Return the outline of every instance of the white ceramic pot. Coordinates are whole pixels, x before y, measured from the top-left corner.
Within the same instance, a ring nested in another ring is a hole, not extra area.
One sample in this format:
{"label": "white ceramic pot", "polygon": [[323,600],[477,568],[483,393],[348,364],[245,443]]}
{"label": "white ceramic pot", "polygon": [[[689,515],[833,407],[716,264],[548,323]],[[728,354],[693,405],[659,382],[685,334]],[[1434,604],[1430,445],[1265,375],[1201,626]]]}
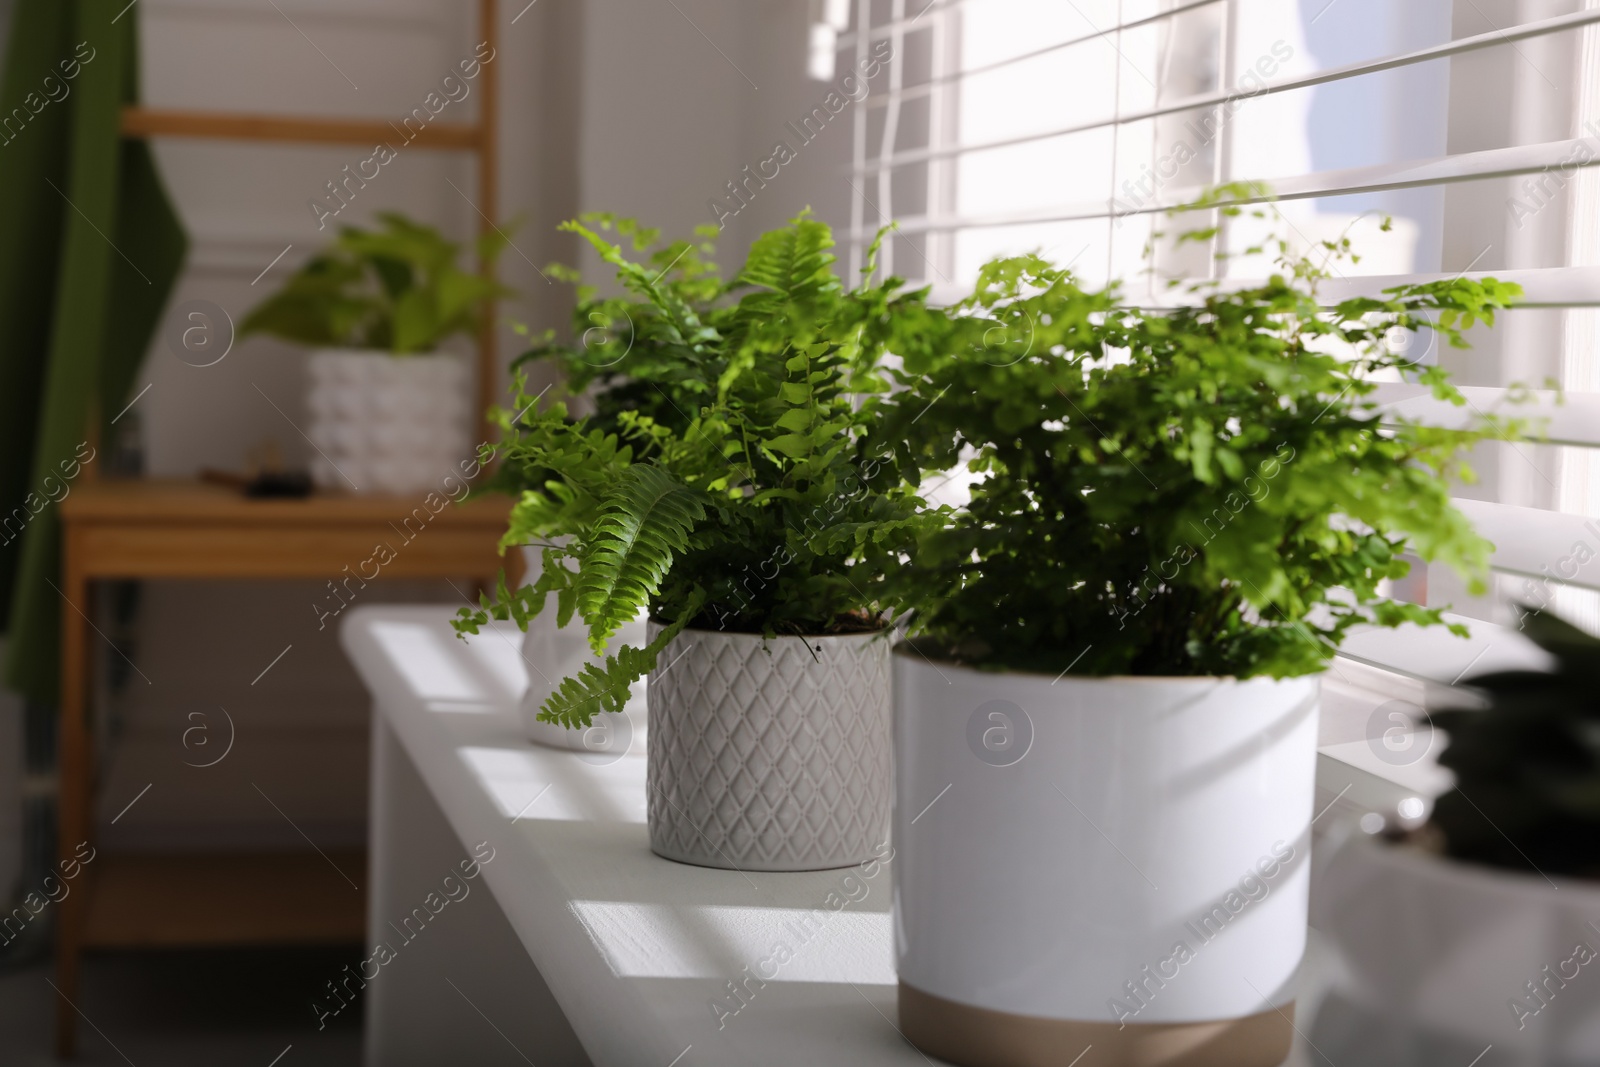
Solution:
{"label": "white ceramic pot", "polygon": [[1321,871],[1312,919],[1337,954],[1336,1008],[1320,1010],[1314,1040],[1336,1062],[1388,1067],[1466,1062],[1492,1044],[1494,1051],[1483,1062],[1501,1067],[1591,1067],[1600,1061],[1600,884],[1464,864],[1409,847],[1386,844],[1358,833],[1344,843]]}
{"label": "white ceramic pot", "polygon": [[[589,728],[571,729],[537,719],[541,706],[566,678],[578,674],[587,664],[604,662],[589,648],[587,630],[576,616],[564,628],[556,624],[557,609],[554,598],[548,598],[545,609],[530,621],[522,642],[522,655],[529,677],[529,686],[522,697],[521,712],[526,736],[536,744],[579,752],[589,760],[621,756],[644,742],[644,724],[628,711],[598,714]],[[646,612],[623,626],[607,644],[606,655],[614,654],[624,643],[640,648],[647,640]],[[521,547],[527,581],[536,580],[542,569],[542,551],[534,546]],[[646,685],[642,679],[630,687],[629,704],[642,709]],[[571,540],[564,537],[555,539],[558,544]]]}
{"label": "white ceramic pot", "polygon": [[1293,977],[1304,950],[1319,696],[1317,679],[1083,678],[984,672],[931,662],[904,650],[893,657],[895,694],[894,904],[902,1031],[924,1051],[965,1067],[1144,1067],[1277,1067],[1290,1051]]}
{"label": "white ceramic pot", "polygon": [[648,817],[651,848],[659,855],[685,863],[750,871],[796,871],[850,867],[880,854],[887,835],[891,787],[888,640],[880,634],[764,639],[757,635],[686,629],[666,647],[649,679]]}
{"label": "white ceramic pot", "polygon": [[312,479],[319,488],[366,493],[415,493],[438,488],[447,475],[459,475],[461,462],[470,458],[469,423],[471,379],[464,362],[451,355],[394,355],[375,351],[331,349],[313,352],[308,363],[310,424],[307,435],[320,451],[312,457]]}
{"label": "white ceramic pot", "polygon": [[[627,711],[599,713],[589,727],[576,730],[536,719],[542,705],[564,679],[580,672],[587,663],[602,663],[604,658],[591,650],[586,629],[576,617],[565,628],[556,625],[553,597],[546,610],[530,622],[521,649],[531,679],[524,695],[521,707],[526,736],[533,742],[549,747],[569,749],[592,757],[624,754],[644,740],[643,723],[636,723]],[[624,643],[639,647],[647,640],[645,615],[623,626],[607,645],[607,654],[614,654]],[[642,679],[629,689],[631,704],[645,700],[645,683]]]}

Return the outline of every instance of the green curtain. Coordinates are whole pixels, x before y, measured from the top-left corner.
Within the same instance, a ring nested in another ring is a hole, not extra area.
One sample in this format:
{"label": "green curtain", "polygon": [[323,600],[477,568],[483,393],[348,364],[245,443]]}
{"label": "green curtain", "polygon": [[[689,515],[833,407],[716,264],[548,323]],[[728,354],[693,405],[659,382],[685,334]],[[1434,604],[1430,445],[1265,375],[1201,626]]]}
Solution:
{"label": "green curtain", "polygon": [[146,144],[119,136],[120,108],[137,97],[137,7],[124,0],[16,0],[0,87],[0,627],[9,633],[6,682],[32,700],[52,703],[57,693],[60,612],[60,540],[59,508],[52,500],[89,435],[88,419],[98,413],[101,442],[109,441],[109,421],[121,412],[184,260],[188,244]]}

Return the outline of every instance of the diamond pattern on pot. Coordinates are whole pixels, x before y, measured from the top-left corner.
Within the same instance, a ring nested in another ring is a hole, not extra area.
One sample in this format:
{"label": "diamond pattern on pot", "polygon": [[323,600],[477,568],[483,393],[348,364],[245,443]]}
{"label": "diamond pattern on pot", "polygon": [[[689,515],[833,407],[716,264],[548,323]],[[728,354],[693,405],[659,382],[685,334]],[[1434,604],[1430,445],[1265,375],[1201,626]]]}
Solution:
{"label": "diamond pattern on pot", "polygon": [[757,635],[686,630],[663,651],[649,680],[648,813],[651,848],[667,858],[705,866],[761,871],[812,870],[851,866],[866,860],[887,837],[891,785],[890,758],[889,641],[869,635],[803,638],[783,636],[766,643]]}

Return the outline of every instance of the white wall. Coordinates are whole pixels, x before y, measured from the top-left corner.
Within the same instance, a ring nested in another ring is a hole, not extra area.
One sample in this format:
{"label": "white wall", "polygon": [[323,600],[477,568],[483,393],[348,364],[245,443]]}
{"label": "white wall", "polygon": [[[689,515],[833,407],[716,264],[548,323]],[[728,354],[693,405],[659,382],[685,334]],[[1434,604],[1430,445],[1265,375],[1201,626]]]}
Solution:
{"label": "white wall", "polygon": [[[830,86],[807,79],[805,68],[808,0],[679,0],[675,5],[634,0],[589,0],[583,4],[580,149],[580,209],[616,211],[662,229],[667,238],[688,236],[693,227],[718,221],[710,200],[727,198],[727,185],[770,156],[776,140],[799,141],[783,127],[819,104]],[[718,240],[723,268],[733,270],[756,235],[782,224],[807,206],[842,231],[848,222],[850,194],[844,171],[849,159],[850,127],[843,115],[770,182],[756,191],[749,206],[730,219]],[[585,269],[597,269],[589,256]]]}

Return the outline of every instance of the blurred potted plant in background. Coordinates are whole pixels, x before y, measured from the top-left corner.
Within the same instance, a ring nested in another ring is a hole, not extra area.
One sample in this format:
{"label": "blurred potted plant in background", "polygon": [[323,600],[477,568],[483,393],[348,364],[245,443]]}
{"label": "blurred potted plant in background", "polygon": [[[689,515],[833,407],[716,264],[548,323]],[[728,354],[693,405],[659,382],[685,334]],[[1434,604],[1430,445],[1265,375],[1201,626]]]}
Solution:
{"label": "blurred potted plant in background", "polygon": [[[1272,242],[1273,276],[1255,284],[1184,283],[1170,309],[1130,307],[1116,285],[1093,290],[1036,255],[1001,259],[982,267],[974,295],[900,348],[903,389],[877,411],[876,448],[893,449],[906,473],[966,466],[975,476],[969,503],[938,529],[923,532],[907,566],[892,573],[912,636],[894,655],[896,756],[895,898],[901,1029],[923,1051],[969,1067],[1058,1064],[1092,1044],[1094,1064],[1277,1066],[1290,1052],[1293,978],[1305,945],[1320,672],[1352,625],[1438,624],[1440,612],[1382,598],[1379,583],[1406,573],[1403,550],[1480,575],[1488,548],[1451,504],[1447,481],[1490,428],[1448,431],[1402,422],[1380,428],[1371,374],[1402,365],[1385,335],[1430,326],[1450,343],[1515,298],[1515,286],[1457,279],[1324,306],[1316,287],[1327,271]],[[1438,397],[1460,401],[1440,369],[1417,371]],[[1217,199],[1260,195],[1254,188],[1218,190]],[[1342,240],[1324,248],[1329,258],[1349,252]],[[1179,239],[1210,240],[1210,228]]]}
{"label": "blurred potted plant in background", "polygon": [[1333,935],[1347,975],[1338,991],[1350,1004],[1348,1033],[1329,1037],[1363,1054],[1401,1050],[1415,1062],[1429,1062],[1461,1048],[1493,1045],[1520,1064],[1554,1067],[1600,1062],[1600,640],[1551,614],[1523,609],[1524,627],[1545,663],[1479,675],[1460,683],[1471,702],[1433,715],[1419,740],[1444,745],[1437,761],[1455,777],[1420,831],[1371,838],[1359,834],[1334,856],[1319,887],[1317,926]]}
{"label": "blurred potted plant in background", "polygon": [[577,269],[555,263],[546,269],[550,277],[576,285],[576,299],[570,322],[570,341],[560,340],[549,330],[513,363],[513,370],[548,363],[561,372],[563,390],[575,398],[576,413],[590,416],[593,426],[613,430],[622,411],[635,411],[662,425],[684,428],[701,407],[715,396],[721,352],[682,334],[672,309],[683,309],[701,322],[712,316],[739,285],[725,281],[715,260],[717,227],[708,225],[696,228],[692,239],[661,243],[661,231],[612,213],[591,212],[563,228],[602,237],[614,231],[620,243],[628,244],[658,296],[646,296],[625,285],[620,292],[603,296],[598,287],[584,284]]}
{"label": "blurred potted plant in background", "polygon": [[[439,350],[452,337],[475,334],[484,302],[510,292],[486,277],[459,268],[460,248],[434,230],[393,213],[381,213],[379,230],[344,227],[332,244],[290,277],[279,291],[252,310],[241,325],[241,336],[264,333],[314,348],[309,363],[308,405],[312,418],[308,434],[320,453],[312,462],[313,481],[320,488],[412,493],[433,485],[470,453],[471,372],[458,357]],[[475,244],[479,264],[493,263],[508,240],[498,231]]]}
{"label": "blurred potted plant in background", "polygon": [[507,467],[533,475],[513,511],[509,544],[545,539],[538,580],[476,613],[463,611],[457,629],[472,633],[493,614],[527,623],[556,595],[559,624],[576,615],[587,628],[594,653],[646,607],[651,619],[648,643],[626,645],[564,680],[544,702],[539,718],[577,728],[623,706],[631,683],[648,673],[648,809],[652,849],[673,860],[748,870],[802,870],[853,865],[884,850],[890,779],[888,619],[895,606],[887,579],[925,531],[943,520],[910,490],[900,459],[865,447],[890,383],[883,373],[884,355],[941,313],[925,308],[922,292],[902,293],[899,278],[847,290],[834,273],[829,228],[804,216],[756,241],[744,269],[722,291],[732,299],[695,307],[657,285],[659,271],[632,261],[593,231],[577,226],[640,302],[662,346],[651,358],[691,371],[677,386],[700,399],[692,411],[672,397],[676,426],[632,406],[573,421],[562,403],[525,413],[508,427]]}
{"label": "blurred potted plant in background", "polygon": [[1486,697],[1486,707],[1454,709],[1434,716],[1434,722],[1449,738],[1438,762],[1455,774],[1456,786],[1437,800],[1431,819],[1444,853],[1457,861],[1529,873],[1533,870],[1600,883],[1600,641],[1552,614],[1526,611],[1525,633],[1554,661],[1549,671],[1517,670],[1475,676],[1462,684]]}

